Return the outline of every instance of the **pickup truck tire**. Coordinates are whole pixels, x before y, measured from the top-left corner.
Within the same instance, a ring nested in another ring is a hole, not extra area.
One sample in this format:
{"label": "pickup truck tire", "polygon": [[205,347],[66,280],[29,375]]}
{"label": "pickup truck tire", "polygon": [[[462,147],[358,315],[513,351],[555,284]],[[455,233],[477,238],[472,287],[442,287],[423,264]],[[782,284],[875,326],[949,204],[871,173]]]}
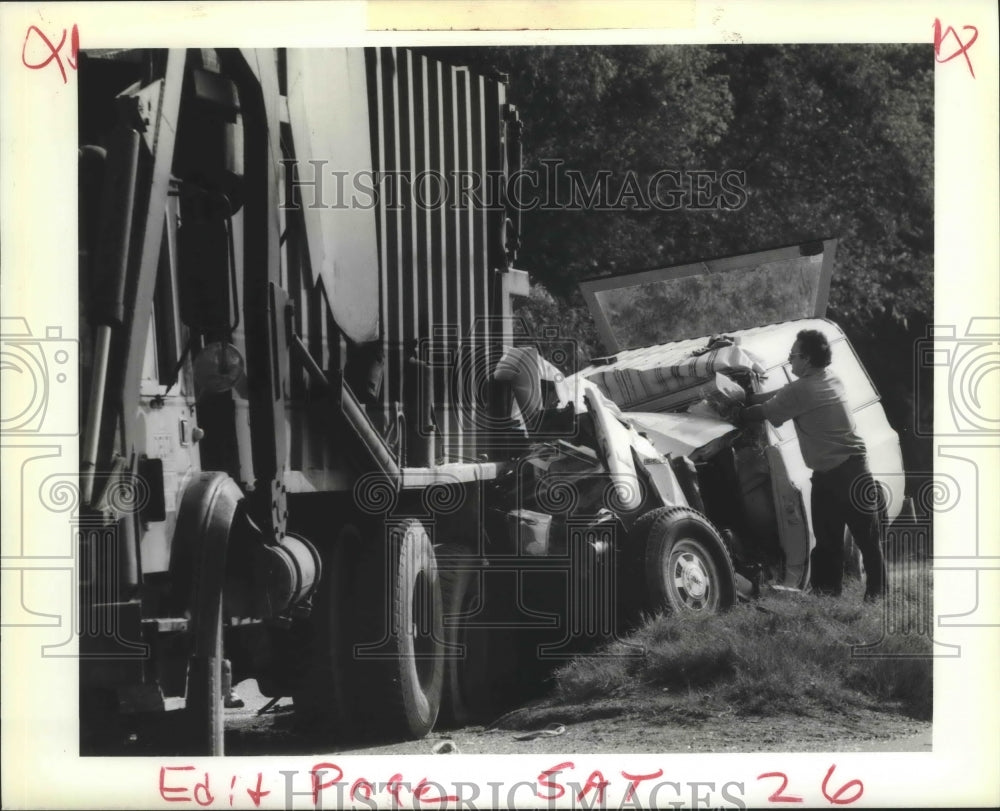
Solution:
{"label": "pickup truck tire", "polygon": [[659,508],[643,514],[634,523],[630,529],[624,545],[620,552],[618,582],[620,631],[634,628],[649,609],[645,573],[645,546],[650,527],[657,518],[670,508]]}
{"label": "pickup truck tire", "polygon": [[359,637],[353,651],[354,695],[358,711],[357,723],[376,732],[395,738],[416,739],[423,737],[433,728],[439,714],[444,680],[444,638],[441,589],[434,551],[426,531],[420,521],[411,518],[388,524],[386,540],[371,537],[356,581]]}
{"label": "pickup truck tire", "polygon": [[731,608],[736,600],[735,573],[723,540],[709,520],[695,510],[685,507],[674,507],[656,511],[648,526],[644,546],[646,610],[653,613],[665,611],[676,612],[713,613]]}

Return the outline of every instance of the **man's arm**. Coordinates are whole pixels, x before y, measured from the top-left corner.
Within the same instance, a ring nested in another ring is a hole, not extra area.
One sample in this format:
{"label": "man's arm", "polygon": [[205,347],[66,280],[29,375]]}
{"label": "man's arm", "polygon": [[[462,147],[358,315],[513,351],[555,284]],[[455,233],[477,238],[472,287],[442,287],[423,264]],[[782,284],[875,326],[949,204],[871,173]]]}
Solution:
{"label": "man's arm", "polygon": [[752,396],[750,402],[753,404],[741,410],[737,416],[740,423],[748,423],[766,421],[777,427],[804,411],[799,382],[794,381],[777,390]]}
{"label": "man's arm", "polygon": [[762,404],[772,398],[778,393],[779,389],[763,392],[750,393],[747,398],[748,406],[741,409],[737,412],[737,421],[740,425],[752,422],[761,422],[765,420],[764,410]]}

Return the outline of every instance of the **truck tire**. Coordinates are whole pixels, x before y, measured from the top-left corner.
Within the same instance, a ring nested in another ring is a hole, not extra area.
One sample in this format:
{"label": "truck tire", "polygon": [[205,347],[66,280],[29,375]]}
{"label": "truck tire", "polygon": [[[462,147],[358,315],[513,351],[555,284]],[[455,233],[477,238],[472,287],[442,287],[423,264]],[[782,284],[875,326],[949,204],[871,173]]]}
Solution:
{"label": "truck tire", "polygon": [[386,540],[370,538],[356,585],[359,590],[359,637],[352,656],[355,681],[355,697],[372,699],[361,710],[357,722],[368,729],[394,738],[419,739],[433,728],[439,714],[444,680],[444,639],[441,590],[434,551],[426,531],[419,520],[408,518],[388,526]]}
{"label": "truck tire", "polygon": [[193,656],[189,659],[186,707],[182,712],[190,737],[185,748],[188,754],[211,756],[224,756],[224,696],[222,688],[222,628],[220,617],[218,621],[218,639],[213,656]]}
{"label": "truck tire", "polygon": [[648,528],[643,548],[645,571],[646,610],[650,612],[676,612],[713,613],[731,608],[736,600],[735,574],[722,538],[708,519],[689,507],[673,507],[657,511]]}
{"label": "truck tire", "polygon": [[444,682],[439,725],[449,728],[464,726],[477,717],[487,697],[483,695],[488,666],[487,629],[470,624],[469,619],[481,610],[481,582],[483,562],[466,547],[450,544],[436,548],[442,597],[445,648],[444,653]]}
{"label": "truck tire", "polygon": [[619,600],[619,615],[621,630],[633,628],[638,624],[644,613],[650,612],[645,575],[645,549],[647,536],[654,521],[671,508],[659,508],[646,513],[639,517],[631,527],[625,542],[619,553],[618,592],[621,596]]}
{"label": "truck tire", "polygon": [[341,528],[323,561],[323,579],[314,600],[312,614],[295,630],[301,642],[297,666],[302,668],[302,678],[296,681],[292,695],[294,711],[299,728],[329,741],[345,731],[348,721],[348,679],[349,645],[346,626],[350,608],[350,580],[354,568],[350,557],[361,545],[360,533],[356,526],[349,524]]}

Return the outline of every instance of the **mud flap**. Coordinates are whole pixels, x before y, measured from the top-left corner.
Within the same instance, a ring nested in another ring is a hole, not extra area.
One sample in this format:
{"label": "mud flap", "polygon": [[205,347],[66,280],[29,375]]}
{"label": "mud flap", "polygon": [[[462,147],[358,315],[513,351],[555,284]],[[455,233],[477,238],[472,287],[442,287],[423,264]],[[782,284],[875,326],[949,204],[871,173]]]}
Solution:
{"label": "mud flap", "polygon": [[785,558],[785,573],[782,585],[794,588],[804,588],[808,579],[811,538],[801,491],[791,480],[779,447],[769,446],[765,451],[771,474],[771,485],[775,508],[779,539]]}

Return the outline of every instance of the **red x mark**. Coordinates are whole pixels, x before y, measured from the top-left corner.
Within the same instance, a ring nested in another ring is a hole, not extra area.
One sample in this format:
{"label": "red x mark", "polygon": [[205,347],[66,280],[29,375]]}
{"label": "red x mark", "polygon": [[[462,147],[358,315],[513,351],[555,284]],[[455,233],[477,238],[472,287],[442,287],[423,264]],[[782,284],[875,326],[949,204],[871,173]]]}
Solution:
{"label": "red x mark", "polygon": [[[968,25],[962,26],[963,30],[972,31],[971,39],[965,44],[951,25],[942,30],[942,22],[936,18],[934,25],[934,40],[935,60],[940,63],[945,63],[961,55],[965,58],[971,75],[976,78],[968,52],[978,37],[978,28]],[[950,33],[958,44],[958,49],[949,55],[942,58],[941,53],[941,47],[945,39]]]}
{"label": "red x mark", "polygon": [[[67,32],[63,29],[59,40],[56,46],[36,25],[32,25],[28,28],[22,48],[22,62],[28,69],[37,70],[47,67],[54,60],[60,71],[64,84],[68,80],[61,52],[66,40]],[[40,39],[42,44],[48,48],[48,55],[42,62],[29,62],[27,55],[28,46],[33,34]],[[70,34],[70,52],[65,61],[71,69],[76,70],[78,66],[79,38],[78,26],[73,24]]]}

